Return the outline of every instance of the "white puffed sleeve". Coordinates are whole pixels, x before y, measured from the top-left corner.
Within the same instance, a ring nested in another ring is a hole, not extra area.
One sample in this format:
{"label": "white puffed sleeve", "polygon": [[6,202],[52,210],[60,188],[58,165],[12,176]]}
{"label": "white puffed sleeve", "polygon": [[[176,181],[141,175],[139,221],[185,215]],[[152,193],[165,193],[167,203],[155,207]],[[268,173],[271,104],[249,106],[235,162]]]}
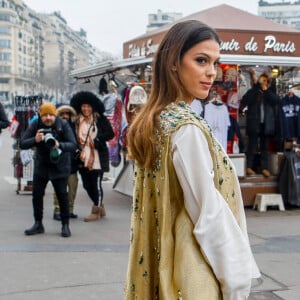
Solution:
{"label": "white puffed sleeve", "polygon": [[183,190],[186,209],[195,226],[194,231],[195,237],[208,260],[221,286],[224,300],[234,300],[247,299],[250,291],[254,265],[255,264],[248,240],[248,236],[244,235],[230,209],[220,193],[215,187],[214,182],[213,162],[209,151],[207,142],[201,130],[195,125],[190,124],[182,126],[172,137],[172,145],[173,161],[178,178]]}

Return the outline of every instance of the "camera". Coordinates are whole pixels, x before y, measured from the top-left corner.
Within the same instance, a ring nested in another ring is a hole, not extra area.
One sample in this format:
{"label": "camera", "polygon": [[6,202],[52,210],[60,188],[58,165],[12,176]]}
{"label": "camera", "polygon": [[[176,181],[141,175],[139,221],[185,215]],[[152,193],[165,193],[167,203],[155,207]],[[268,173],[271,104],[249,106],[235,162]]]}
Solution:
{"label": "camera", "polygon": [[50,128],[44,128],[40,130],[44,135],[43,141],[50,150],[50,162],[56,164],[59,160],[60,155],[62,154],[62,150],[57,147],[56,144],[56,140],[54,136],[53,137],[52,129]]}
{"label": "camera", "polygon": [[54,147],[56,143],[56,139],[54,137],[52,133],[52,130],[50,129],[43,129],[40,131],[44,134],[44,138],[43,139],[46,145],[50,148]]}

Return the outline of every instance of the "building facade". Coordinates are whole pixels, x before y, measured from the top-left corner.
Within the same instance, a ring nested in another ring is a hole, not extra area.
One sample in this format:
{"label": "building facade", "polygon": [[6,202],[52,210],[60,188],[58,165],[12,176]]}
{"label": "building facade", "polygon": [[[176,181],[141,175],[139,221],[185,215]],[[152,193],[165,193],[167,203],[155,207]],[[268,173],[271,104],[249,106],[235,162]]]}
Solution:
{"label": "building facade", "polygon": [[183,17],[182,13],[177,13],[163,12],[162,10],[158,10],[157,13],[153,14],[148,14],[148,19],[147,32],[149,32],[153,30],[163,26],[167,24],[171,23]]}
{"label": "building facade", "polygon": [[15,96],[41,94],[47,99],[53,99],[60,102],[66,100],[72,92],[73,84],[68,74],[74,69],[99,62],[99,51],[86,41],[86,32],[82,29],[79,31],[75,31],[69,27],[66,21],[57,11],[50,14],[44,14],[38,13],[31,9],[21,0],[0,0],[0,97],[1,101],[12,102]]}
{"label": "building facade", "polygon": [[300,30],[300,1],[289,2],[282,1],[280,2],[270,3],[267,1],[260,0],[258,3],[258,15],[271,20],[277,23],[281,24],[288,25],[297,29]]}

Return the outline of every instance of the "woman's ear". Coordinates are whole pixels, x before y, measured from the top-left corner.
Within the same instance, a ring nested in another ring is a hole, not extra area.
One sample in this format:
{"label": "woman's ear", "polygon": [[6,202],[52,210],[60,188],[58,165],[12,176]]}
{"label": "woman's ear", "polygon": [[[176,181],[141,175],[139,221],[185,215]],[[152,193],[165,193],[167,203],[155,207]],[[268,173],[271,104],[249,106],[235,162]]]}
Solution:
{"label": "woman's ear", "polygon": [[177,70],[176,66],[172,66],[171,70],[174,72],[178,71]]}

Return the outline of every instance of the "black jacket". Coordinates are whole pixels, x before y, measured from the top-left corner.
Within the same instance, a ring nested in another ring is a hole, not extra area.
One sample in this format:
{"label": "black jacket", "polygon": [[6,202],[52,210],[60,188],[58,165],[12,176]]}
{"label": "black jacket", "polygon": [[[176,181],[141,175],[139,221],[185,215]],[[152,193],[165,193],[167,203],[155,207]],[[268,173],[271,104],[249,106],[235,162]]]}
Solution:
{"label": "black jacket", "polygon": [[255,134],[259,133],[260,128],[261,108],[261,103],[263,103],[264,119],[265,130],[264,135],[273,135],[275,132],[275,107],[279,102],[280,100],[278,96],[272,92],[273,91],[269,88],[265,91],[262,90],[260,84],[256,83],[251,89],[249,89],[243,97],[239,109],[242,110],[247,106],[248,108],[246,115],[246,132],[248,135]]}
{"label": "black jacket", "polygon": [[97,136],[94,141],[95,147],[98,150],[100,163],[101,165],[101,170],[104,172],[109,172],[109,153],[107,145],[107,141],[111,140],[114,136],[114,133],[111,125],[108,119],[103,115],[99,115],[96,122],[98,133],[97,131]]}
{"label": "black jacket", "polygon": [[[71,174],[75,174],[78,170],[78,165],[77,152],[76,152],[79,148],[77,141],[76,143],[76,147],[75,151],[71,151],[70,153],[71,161]],[[70,121],[68,121],[69,124],[72,130],[75,139],[76,141],[76,135],[75,126],[74,122]]]}
{"label": "black jacket", "polygon": [[286,205],[296,206],[300,207],[300,154],[294,151],[286,152],[284,159],[281,166],[279,178],[279,191],[282,195],[283,200]]}
{"label": "black jacket", "polygon": [[76,140],[73,132],[68,122],[56,116],[55,123],[50,127],[52,130],[52,134],[59,143],[62,151],[61,155],[56,163],[51,162],[50,157],[50,148],[42,140],[39,144],[35,142],[35,136],[38,129],[45,128],[49,128],[42,123],[40,119],[36,120],[28,127],[21,138],[20,143],[20,148],[23,149],[35,148],[34,165],[34,174],[38,175],[42,177],[47,178],[51,180],[66,177],[68,177],[71,171],[71,165],[70,152],[74,152],[76,149]]}
{"label": "black jacket", "polygon": [[9,120],[8,120],[3,106],[0,102],[0,132],[1,134],[1,129],[3,129],[7,128],[10,124]]}

